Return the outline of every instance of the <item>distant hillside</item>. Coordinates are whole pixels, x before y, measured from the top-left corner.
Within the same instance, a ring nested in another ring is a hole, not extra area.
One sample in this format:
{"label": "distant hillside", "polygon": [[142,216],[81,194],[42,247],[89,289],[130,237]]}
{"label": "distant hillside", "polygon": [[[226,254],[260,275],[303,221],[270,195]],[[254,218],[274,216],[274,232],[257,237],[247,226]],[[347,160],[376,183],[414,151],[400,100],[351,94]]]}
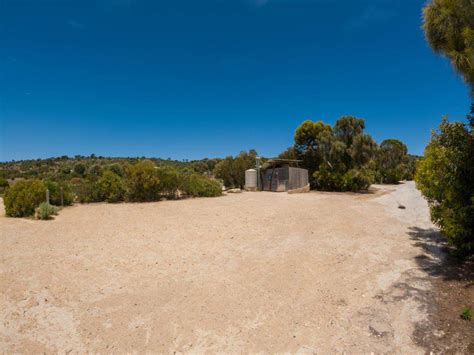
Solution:
{"label": "distant hillside", "polygon": [[211,174],[215,166],[221,159],[207,159],[187,161],[187,160],[180,161],[168,159],[139,157],[131,157],[127,158],[119,157],[83,156],[70,157],[66,156],[43,159],[14,161],[8,162],[0,162],[0,178],[11,180],[19,178],[35,178],[59,180],[69,180],[75,177],[83,177],[93,172],[109,166],[117,166],[123,168],[127,165],[132,164],[144,159],[148,159],[154,162],[158,166],[171,166],[179,170],[186,170]]}

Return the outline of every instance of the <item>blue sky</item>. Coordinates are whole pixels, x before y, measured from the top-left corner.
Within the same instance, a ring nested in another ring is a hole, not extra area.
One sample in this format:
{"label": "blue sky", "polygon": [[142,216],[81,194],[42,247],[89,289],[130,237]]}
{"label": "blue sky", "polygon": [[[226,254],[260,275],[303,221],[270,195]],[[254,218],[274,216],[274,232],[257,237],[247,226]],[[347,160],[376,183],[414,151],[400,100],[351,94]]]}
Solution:
{"label": "blue sky", "polygon": [[379,142],[386,138],[397,138],[406,142],[411,153],[421,154],[430,137],[430,130],[438,125],[442,115],[448,114],[452,120],[462,120],[469,108],[468,90],[446,60],[433,54],[425,42],[421,28],[421,8],[426,0],[202,0],[198,1],[172,0],[0,0],[0,160],[39,158],[62,155],[147,156],[180,159],[197,159],[205,157],[221,157],[254,147],[262,156],[274,156],[293,143],[294,129],[305,119],[323,120],[332,124],[341,115],[350,114],[366,119],[367,131]]}

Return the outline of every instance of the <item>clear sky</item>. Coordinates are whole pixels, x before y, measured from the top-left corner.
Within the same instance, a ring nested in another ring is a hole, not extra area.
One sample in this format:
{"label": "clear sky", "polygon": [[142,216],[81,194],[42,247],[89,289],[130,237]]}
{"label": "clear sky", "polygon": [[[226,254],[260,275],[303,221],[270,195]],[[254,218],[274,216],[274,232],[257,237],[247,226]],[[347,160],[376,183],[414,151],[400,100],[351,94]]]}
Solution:
{"label": "clear sky", "polygon": [[351,114],[366,119],[367,131],[379,142],[386,138],[397,138],[406,142],[411,153],[421,154],[430,137],[430,130],[438,125],[442,115],[447,114],[453,119],[462,120],[469,108],[468,90],[446,60],[433,54],[425,42],[421,28],[421,9],[426,0],[149,0],[0,0],[0,160],[39,158],[62,155],[147,156],[180,159],[194,159],[223,156],[254,148],[263,156],[274,156],[293,143],[294,129],[305,119],[323,120],[332,124],[340,115]]}

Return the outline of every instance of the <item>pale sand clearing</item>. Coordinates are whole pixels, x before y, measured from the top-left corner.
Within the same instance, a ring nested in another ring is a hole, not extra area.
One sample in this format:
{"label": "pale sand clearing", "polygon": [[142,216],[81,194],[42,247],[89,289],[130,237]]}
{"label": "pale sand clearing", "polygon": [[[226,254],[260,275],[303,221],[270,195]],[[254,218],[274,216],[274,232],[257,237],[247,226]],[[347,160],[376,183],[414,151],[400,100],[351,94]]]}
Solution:
{"label": "pale sand clearing", "polygon": [[[282,193],[243,193],[212,199],[197,199],[141,204],[108,204],[80,205],[64,209],[54,221],[0,218],[1,247],[0,258],[0,351],[11,352],[68,351],[121,352],[142,351],[221,352],[404,352],[423,352],[414,343],[412,333],[416,324],[425,320],[425,301],[416,295],[429,286],[429,281],[413,259],[420,252],[408,235],[409,227],[431,228],[426,204],[411,182],[397,186],[378,186],[375,194],[312,193],[293,195]],[[397,201],[407,207],[399,210]]]}

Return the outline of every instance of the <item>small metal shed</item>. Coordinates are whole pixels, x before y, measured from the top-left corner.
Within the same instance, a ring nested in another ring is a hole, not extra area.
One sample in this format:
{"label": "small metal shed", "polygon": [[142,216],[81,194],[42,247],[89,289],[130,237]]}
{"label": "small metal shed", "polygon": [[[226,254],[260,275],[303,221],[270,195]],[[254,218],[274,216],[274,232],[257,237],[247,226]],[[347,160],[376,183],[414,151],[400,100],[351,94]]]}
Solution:
{"label": "small metal shed", "polygon": [[264,191],[284,192],[309,187],[309,183],[308,170],[299,168],[299,163],[302,162],[298,160],[280,159],[270,159],[263,164],[260,170],[260,180],[261,184],[260,189]]}

